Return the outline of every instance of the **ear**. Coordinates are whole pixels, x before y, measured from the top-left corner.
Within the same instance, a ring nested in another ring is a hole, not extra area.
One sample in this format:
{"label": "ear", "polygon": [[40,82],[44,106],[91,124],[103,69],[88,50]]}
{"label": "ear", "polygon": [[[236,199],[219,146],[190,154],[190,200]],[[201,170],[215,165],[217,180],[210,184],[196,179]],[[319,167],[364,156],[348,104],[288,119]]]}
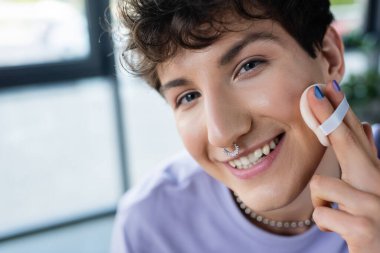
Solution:
{"label": "ear", "polygon": [[339,83],[342,79],[345,71],[344,54],[344,46],[341,37],[337,32],[333,26],[329,26],[327,30],[322,43],[322,47],[320,51],[321,56],[323,61],[325,80],[328,81],[337,80]]}

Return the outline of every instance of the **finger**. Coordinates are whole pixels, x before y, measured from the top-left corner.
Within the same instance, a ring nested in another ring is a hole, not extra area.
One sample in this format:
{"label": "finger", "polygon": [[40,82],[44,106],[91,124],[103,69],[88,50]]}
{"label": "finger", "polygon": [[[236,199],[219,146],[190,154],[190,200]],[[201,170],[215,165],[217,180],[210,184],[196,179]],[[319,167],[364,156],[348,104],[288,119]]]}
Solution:
{"label": "finger", "polygon": [[310,183],[311,196],[314,207],[323,206],[325,202],[336,203],[339,205],[339,209],[348,213],[355,215],[366,215],[372,212],[376,212],[380,211],[380,203],[379,198],[373,195],[356,189],[347,183],[339,179],[335,178],[318,175],[314,175]]}
{"label": "finger", "polygon": [[[379,181],[375,182],[376,180],[380,180],[380,174],[374,160],[372,152],[370,152],[365,148],[363,146],[361,139],[354,131],[349,128],[345,122],[342,122],[337,128],[337,129],[328,136],[338,160],[342,171],[342,178],[356,188],[368,192],[373,192],[375,187],[376,191],[377,191]],[[311,109],[317,120],[321,123],[328,119],[335,109],[326,96],[325,96],[323,91],[319,87],[315,86],[314,89],[309,90],[307,96]],[[360,126],[360,131],[362,131],[365,137],[364,130]]]}
{"label": "finger", "polygon": [[[330,101],[334,108],[336,108],[340,103],[344,97],[344,94],[341,89],[338,83],[334,79],[334,81],[328,83],[325,90],[326,95]],[[361,123],[350,107],[344,119],[349,128],[355,130],[359,130],[361,127]]]}
{"label": "finger", "polygon": [[347,226],[348,222],[352,221],[352,220],[354,216],[343,211],[334,209],[327,207],[320,207],[320,206],[315,208],[313,212],[312,217],[314,221],[319,228],[324,231],[333,231],[341,235],[342,236],[347,234],[348,233],[347,228],[350,226]]}
{"label": "finger", "polygon": [[331,207],[331,203],[336,203],[339,205],[340,209],[346,211],[347,209],[347,203],[349,208],[352,206],[341,196],[349,196],[350,190],[346,188],[343,181],[335,178],[327,177],[319,175],[314,175],[310,183],[310,187],[312,203],[315,208],[320,206]]}
{"label": "finger", "polygon": [[[315,87],[309,91],[307,95],[310,106],[313,113],[320,124],[326,121],[333,113],[342,100],[344,96],[342,92],[331,91],[331,84],[328,84],[326,88],[324,88],[321,86]],[[339,148],[341,147],[342,152],[353,153],[351,152],[356,150],[347,150],[347,141],[355,142],[356,145],[351,147],[356,149],[359,148],[357,144],[361,144],[357,135],[358,130],[363,133],[362,125],[358,123],[350,108],[344,118],[344,122],[339,125],[335,131],[328,136],[333,146]],[[347,121],[350,120],[351,128],[349,127]]]}
{"label": "finger", "polygon": [[[371,152],[372,150],[371,144],[368,139],[365,132],[363,130],[362,124],[355,114],[350,107],[348,111],[345,116],[344,121],[346,125],[354,134],[359,140],[362,145],[366,150],[367,152]],[[333,108],[337,108],[343,99],[344,97],[344,93],[342,92],[340,86],[335,80],[329,83],[328,83],[325,90],[325,94],[328,99],[331,103],[333,107]],[[334,138],[333,136],[330,138]]]}
{"label": "finger", "polygon": [[[326,207],[319,207],[314,210],[313,215],[313,219],[318,227],[323,231],[332,231],[340,234],[343,238],[348,244],[350,252],[359,252],[355,250],[363,250],[363,245],[369,245],[378,244],[378,232],[375,224],[369,219],[364,217],[360,217],[354,216],[343,211],[330,208]],[[367,252],[373,252],[372,250]],[[378,249],[376,245],[374,246]]]}
{"label": "finger", "polygon": [[376,157],[377,155],[377,148],[375,143],[374,136],[373,134],[371,125],[367,122],[363,122],[362,125],[363,129],[368,140],[370,144],[372,152],[373,152]]}

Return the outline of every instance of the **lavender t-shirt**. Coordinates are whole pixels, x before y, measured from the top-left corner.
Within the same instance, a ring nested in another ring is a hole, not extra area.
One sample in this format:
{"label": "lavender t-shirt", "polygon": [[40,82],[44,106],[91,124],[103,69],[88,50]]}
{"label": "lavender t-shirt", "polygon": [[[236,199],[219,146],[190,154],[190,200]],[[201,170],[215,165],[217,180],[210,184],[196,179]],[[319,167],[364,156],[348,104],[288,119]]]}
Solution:
{"label": "lavender t-shirt", "polygon": [[247,252],[270,253],[348,253],[346,242],[338,234],[321,232],[315,225],[304,233],[296,236],[284,236],[274,235],[252,225],[242,214],[235,204],[231,195],[226,187],[205,173],[199,166],[186,152],[179,155],[162,165],[155,175],[144,181],[126,193],[120,202],[114,228],[112,243],[112,253],[119,253],[210,253],[243,253]]}

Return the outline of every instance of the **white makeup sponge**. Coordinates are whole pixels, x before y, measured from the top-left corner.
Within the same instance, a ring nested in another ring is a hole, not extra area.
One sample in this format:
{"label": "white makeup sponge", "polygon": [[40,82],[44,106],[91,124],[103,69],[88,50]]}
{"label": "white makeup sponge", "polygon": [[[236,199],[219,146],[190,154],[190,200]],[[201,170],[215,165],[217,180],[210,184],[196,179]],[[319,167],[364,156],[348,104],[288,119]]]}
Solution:
{"label": "white makeup sponge", "polygon": [[319,127],[319,123],[315,117],[314,116],[309,106],[309,104],[307,98],[307,91],[315,86],[318,86],[323,89],[327,86],[324,84],[314,84],[306,88],[301,97],[300,102],[300,108],[301,114],[304,120],[307,125],[315,134],[319,140],[322,145],[326,146],[326,147],[330,145],[330,143],[328,139],[323,133]]}

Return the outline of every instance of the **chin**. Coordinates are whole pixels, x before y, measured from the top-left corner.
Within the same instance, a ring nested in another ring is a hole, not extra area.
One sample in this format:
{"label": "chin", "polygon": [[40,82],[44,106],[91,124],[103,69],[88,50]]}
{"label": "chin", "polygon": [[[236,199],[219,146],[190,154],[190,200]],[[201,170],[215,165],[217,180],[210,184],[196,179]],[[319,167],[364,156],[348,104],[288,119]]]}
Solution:
{"label": "chin", "polygon": [[315,169],[309,171],[309,173],[305,173],[300,177],[284,179],[282,177],[279,182],[273,181],[269,182],[269,184],[257,186],[253,189],[242,193],[241,196],[242,201],[249,207],[257,212],[268,212],[277,210],[288,206],[295,202],[299,198],[301,198],[302,193],[308,192],[308,184],[311,178],[314,173]]}
{"label": "chin", "polygon": [[275,191],[270,191],[263,193],[262,192],[254,193],[253,196],[243,196],[240,198],[244,201],[247,197],[246,203],[248,206],[257,212],[266,212],[276,210],[284,207],[288,205],[296,199],[300,192],[296,191],[292,191],[292,195],[290,192],[284,192],[283,190],[280,192]]}

